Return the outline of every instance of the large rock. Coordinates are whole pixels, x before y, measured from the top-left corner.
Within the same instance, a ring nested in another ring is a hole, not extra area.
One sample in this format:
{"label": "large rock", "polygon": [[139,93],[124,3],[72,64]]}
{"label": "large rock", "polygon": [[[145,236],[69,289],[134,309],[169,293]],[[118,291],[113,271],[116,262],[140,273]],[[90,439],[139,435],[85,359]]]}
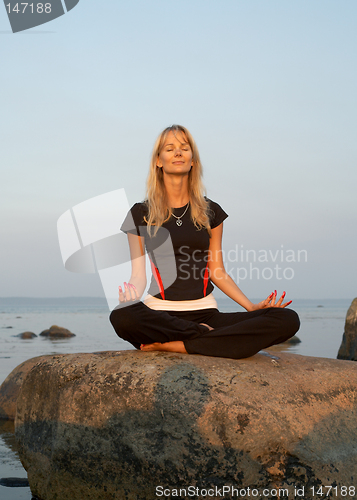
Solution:
{"label": "large rock", "polygon": [[43,336],[51,338],[55,338],[72,337],[76,335],[69,330],[65,328],[56,325],[52,325],[49,329],[43,330],[40,334],[40,336]]}
{"label": "large rock", "polygon": [[2,384],[0,388],[0,419],[5,419],[14,420],[16,413],[16,405],[18,396],[23,382],[29,371],[40,361],[48,358],[52,358],[52,356],[39,356],[25,361],[16,367],[8,376]]}
{"label": "large rock", "polygon": [[357,361],[357,297],[352,302],[347,312],[342,342],[338,352],[337,358]]}
{"label": "large rock", "polygon": [[[146,500],[157,499],[163,491],[155,487],[178,488],[218,488],[214,498],[220,498],[222,487],[255,488],[262,494],[264,488],[288,488],[292,500],[295,487],[305,488],[304,500],[316,499],[316,487],[333,485],[336,489],[356,483],[357,457],[357,365],[352,362],[285,354],[277,356],[260,354],[247,359],[237,360],[158,352],[123,351],[88,354],[59,355],[39,362],[26,376],[18,399],[15,425],[21,461],[27,471],[32,493],[42,500],[68,499],[75,500],[139,499]],[[171,496],[185,498],[184,492],[173,491]],[[274,499],[274,494],[264,496]]]}

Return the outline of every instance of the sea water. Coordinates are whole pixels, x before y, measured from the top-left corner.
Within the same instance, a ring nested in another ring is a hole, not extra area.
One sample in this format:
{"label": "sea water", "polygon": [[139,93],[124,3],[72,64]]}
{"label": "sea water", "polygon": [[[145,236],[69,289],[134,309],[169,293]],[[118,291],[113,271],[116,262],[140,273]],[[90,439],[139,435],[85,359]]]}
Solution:
{"label": "sea water", "polygon": [[[25,298],[0,298],[0,384],[17,365],[26,360],[39,355],[52,354],[133,349],[131,345],[117,337],[108,320],[109,311],[105,300],[100,298],[87,298],[69,298],[47,299]],[[279,351],[318,357],[336,358],[342,338],[346,313],[352,299],[343,299],[295,300],[291,306],[298,312],[301,320],[301,327],[297,335],[302,342],[291,345],[284,344],[279,347]],[[13,423],[0,420],[0,478],[13,477],[26,478],[26,473],[18,458],[13,432]],[[52,340],[39,336],[30,340],[23,340],[15,336],[25,331],[30,331],[37,334],[55,324],[68,329],[77,335],[75,337]],[[28,487],[11,488],[0,485],[0,500],[31,500],[31,493]],[[218,305],[222,312],[243,310],[230,299],[217,299]]]}

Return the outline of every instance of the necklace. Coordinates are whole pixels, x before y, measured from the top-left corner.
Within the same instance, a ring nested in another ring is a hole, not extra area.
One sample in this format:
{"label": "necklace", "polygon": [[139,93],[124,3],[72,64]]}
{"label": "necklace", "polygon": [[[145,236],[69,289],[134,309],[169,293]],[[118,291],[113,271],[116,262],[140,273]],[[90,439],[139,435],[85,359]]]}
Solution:
{"label": "necklace", "polygon": [[172,213],[173,216],[177,219],[176,222],[177,225],[180,226],[182,225],[182,220],[181,220],[182,218],[186,213],[189,207],[189,201],[185,210],[181,216],[176,216],[176,215]]}

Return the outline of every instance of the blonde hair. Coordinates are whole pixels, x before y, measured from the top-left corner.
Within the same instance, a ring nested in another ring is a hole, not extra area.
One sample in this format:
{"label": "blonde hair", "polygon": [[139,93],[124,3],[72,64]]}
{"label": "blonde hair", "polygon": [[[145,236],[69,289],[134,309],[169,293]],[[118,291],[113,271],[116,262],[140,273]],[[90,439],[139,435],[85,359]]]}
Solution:
{"label": "blonde hair", "polygon": [[158,158],[167,138],[169,132],[173,132],[176,138],[176,133],[181,133],[190,146],[192,153],[192,159],[193,163],[190,171],[188,175],[188,190],[191,213],[191,219],[197,229],[206,228],[211,237],[211,231],[209,219],[209,202],[204,198],[205,190],[202,180],[202,166],[197,147],[193,138],[189,131],[184,127],[180,125],[173,125],[168,127],[160,134],[155,143],[153,150],[147,182],[146,204],[148,208],[148,215],[146,219],[149,235],[153,226],[155,225],[154,236],[162,224],[169,220],[172,215],[172,210],[168,203],[166,191],[163,178],[163,170],[157,166]]}

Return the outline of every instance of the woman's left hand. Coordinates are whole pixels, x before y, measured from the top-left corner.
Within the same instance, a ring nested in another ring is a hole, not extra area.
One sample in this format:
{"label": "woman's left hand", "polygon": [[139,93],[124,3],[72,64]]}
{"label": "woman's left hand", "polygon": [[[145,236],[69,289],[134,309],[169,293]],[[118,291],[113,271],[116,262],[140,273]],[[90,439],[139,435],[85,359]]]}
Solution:
{"label": "woman's left hand", "polygon": [[291,300],[287,302],[283,303],[284,297],[285,299],[286,292],[284,291],[281,297],[276,301],[277,296],[277,292],[276,290],[264,300],[257,304],[254,304],[254,310],[262,309],[272,307],[284,308],[285,307],[292,303],[292,301]]}

